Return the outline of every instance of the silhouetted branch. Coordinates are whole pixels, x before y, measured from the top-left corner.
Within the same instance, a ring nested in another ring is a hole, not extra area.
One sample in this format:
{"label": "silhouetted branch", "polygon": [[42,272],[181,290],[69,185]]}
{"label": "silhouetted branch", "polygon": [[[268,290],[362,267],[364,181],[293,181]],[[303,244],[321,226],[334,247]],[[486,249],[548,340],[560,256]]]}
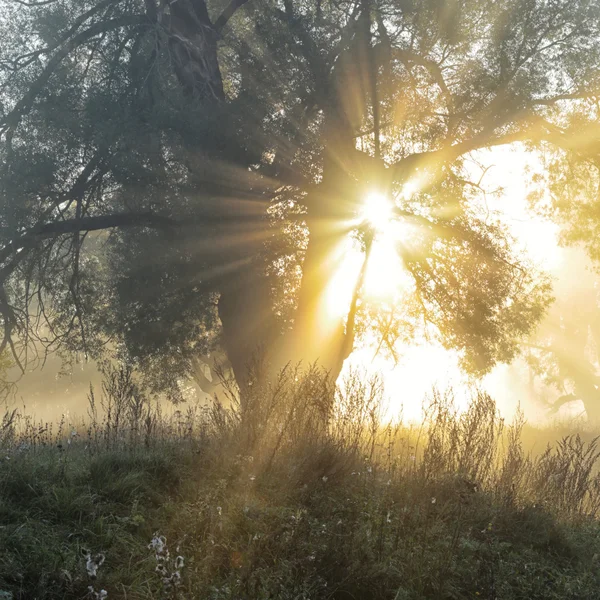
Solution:
{"label": "silhouetted branch", "polygon": [[[6,245],[0,252],[0,263],[4,262],[13,254],[35,246],[42,240],[63,235],[87,231],[94,231],[115,228],[123,228],[141,226],[160,228],[172,228],[176,223],[171,219],[150,213],[124,213],[116,214],[77,218],[47,223],[40,225]],[[0,270],[0,279],[3,274]]]}
{"label": "silhouetted branch", "polygon": [[231,0],[227,6],[223,11],[216,21],[214,25],[214,29],[220,33],[223,29],[229,20],[238,9],[242,6],[248,2],[248,0]]}
{"label": "silhouetted branch", "polygon": [[[4,133],[9,129],[16,127],[23,115],[27,113],[42,90],[62,61],[75,49],[93,37],[104,32],[130,25],[141,25],[148,24],[148,17],[144,15],[125,15],[120,17],[96,23],[64,43],[60,49],[54,54],[40,75],[13,109],[0,123],[0,133]],[[102,7],[110,2],[103,2]]]}

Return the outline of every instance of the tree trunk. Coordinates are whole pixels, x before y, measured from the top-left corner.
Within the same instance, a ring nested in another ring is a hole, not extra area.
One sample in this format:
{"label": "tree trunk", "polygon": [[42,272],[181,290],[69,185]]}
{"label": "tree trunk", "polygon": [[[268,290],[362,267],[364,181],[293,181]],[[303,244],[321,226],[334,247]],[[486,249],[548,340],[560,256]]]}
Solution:
{"label": "tree trunk", "polygon": [[345,135],[329,136],[330,141],[325,159],[322,182],[307,200],[307,222],[309,233],[309,240],[303,265],[303,274],[293,330],[287,341],[285,350],[277,354],[294,363],[301,361],[306,365],[315,362],[328,371],[332,381],[336,381],[342,369],[344,361],[352,351],[354,332],[354,322],[347,332],[345,318],[332,316],[327,305],[328,288],[344,257],[340,255],[341,245],[356,226],[364,196],[368,191],[370,182],[378,181],[381,174],[381,163],[364,153],[355,150],[353,140],[347,132],[352,131],[342,123],[335,132],[345,131]]}
{"label": "tree trunk", "polygon": [[589,373],[589,376],[584,376],[580,377],[574,381],[575,386],[575,398],[579,399],[583,402],[588,421],[591,424],[596,425],[600,424],[600,391],[597,386],[599,382],[597,377]]}
{"label": "tree trunk", "polygon": [[346,232],[334,230],[331,223],[325,219],[321,221],[316,221],[309,225],[309,241],[303,265],[303,274],[294,327],[290,337],[286,358],[294,363],[302,361],[305,365],[315,362],[330,372],[332,379],[336,380],[341,368],[339,361],[339,354],[345,335],[343,318],[332,317],[328,309],[328,287],[339,266],[336,255],[339,251],[339,246],[344,240]]}
{"label": "tree trunk", "polygon": [[272,302],[268,282],[259,268],[249,268],[244,271],[239,271],[223,285],[218,304],[218,311],[222,326],[222,343],[241,393],[245,390],[251,378],[256,374],[252,372],[253,365],[261,359],[274,342],[275,330],[271,307]]}
{"label": "tree trunk", "polygon": [[165,19],[164,24],[169,34],[169,46],[173,60],[176,73],[180,83],[187,94],[205,101],[224,101],[225,97],[220,69],[217,54],[217,47],[218,33],[210,20],[206,6],[203,0],[179,0],[170,3],[170,16]]}

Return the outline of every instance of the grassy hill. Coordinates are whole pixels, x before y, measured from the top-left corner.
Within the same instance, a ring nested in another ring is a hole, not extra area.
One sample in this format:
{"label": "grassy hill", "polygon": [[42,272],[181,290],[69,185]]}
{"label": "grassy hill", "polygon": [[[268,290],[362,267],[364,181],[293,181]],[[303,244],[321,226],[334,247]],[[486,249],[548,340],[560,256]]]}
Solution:
{"label": "grassy hill", "polygon": [[525,454],[521,439],[523,423],[503,424],[490,397],[476,394],[469,412],[457,414],[449,397],[434,396],[422,427],[381,424],[377,383],[355,379],[330,413],[330,390],[325,379],[314,372],[300,378],[291,373],[275,385],[248,390],[241,405],[232,398],[227,408],[217,403],[210,407],[185,407],[168,418],[156,407],[132,398],[105,397],[91,403],[89,421],[76,426],[35,424],[31,418],[7,412],[0,434],[0,599],[171,598],[226,600],[285,599],[594,599],[600,597],[600,486],[596,442],[568,436],[534,458]]}

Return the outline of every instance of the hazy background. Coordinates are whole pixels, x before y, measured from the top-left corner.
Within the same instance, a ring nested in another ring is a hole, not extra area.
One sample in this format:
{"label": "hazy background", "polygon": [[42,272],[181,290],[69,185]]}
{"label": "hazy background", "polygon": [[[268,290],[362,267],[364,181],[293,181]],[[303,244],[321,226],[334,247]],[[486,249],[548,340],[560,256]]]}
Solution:
{"label": "hazy background", "polygon": [[[432,344],[404,348],[397,364],[382,356],[375,356],[374,345],[355,350],[345,365],[341,380],[354,368],[368,377],[379,375],[383,378],[390,416],[417,420],[421,417],[423,400],[435,386],[441,390],[453,389],[459,407],[466,407],[474,385],[484,388],[496,400],[503,415],[509,419],[520,406],[528,421],[539,424],[568,420],[585,416],[583,403],[578,400],[568,403],[555,412],[549,411],[549,405],[561,395],[560,391],[536,376],[522,357],[509,364],[498,365],[480,381],[469,379],[460,372],[455,353]],[[581,310],[582,303],[589,310],[596,310],[598,277],[583,249],[560,246],[558,226],[529,208],[527,197],[532,188],[531,179],[539,165],[539,161],[519,145],[488,150],[483,158],[495,165],[487,171],[482,184],[491,192],[502,188],[502,194],[481,196],[481,210],[507,223],[523,249],[538,267],[550,273],[553,278],[556,303],[542,324],[540,330],[554,327],[563,309]],[[10,374],[18,381],[11,404],[26,407],[28,413],[42,419],[58,419],[60,415],[83,416],[87,409],[87,397],[91,383],[99,393],[102,378],[94,362],[87,362],[76,356],[68,366],[56,355],[50,355],[43,366],[20,376],[15,369]],[[187,387],[189,398],[205,401],[210,397],[191,380],[181,383]],[[598,366],[595,347],[590,339],[588,354],[594,365]]]}

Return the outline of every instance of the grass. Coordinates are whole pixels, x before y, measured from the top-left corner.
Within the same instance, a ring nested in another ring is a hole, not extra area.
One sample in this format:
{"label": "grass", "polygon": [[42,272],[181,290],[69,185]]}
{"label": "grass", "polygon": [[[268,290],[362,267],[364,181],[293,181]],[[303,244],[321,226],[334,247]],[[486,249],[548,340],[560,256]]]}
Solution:
{"label": "grass", "polygon": [[332,391],[326,379],[314,369],[304,374],[289,369],[270,387],[254,379],[238,403],[232,389],[226,405],[191,407],[168,417],[146,400],[104,391],[98,400],[91,394],[89,420],[76,426],[63,422],[52,428],[15,413],[6,414],[0,433],[0,598],[39,599],[126,598],[130,600],[163,598],[242,599],[537,599],[597,599],[600,586],[600,482],[596,439],[567,436],[533,457],[523,450],[524,423],[518,418],[509,426],[500,419],[491,397],[476,393],[469,411],[458,415],[449,396],[434,395],[422,426],[381,424],[379,383],[352,377],[331,407]]}

